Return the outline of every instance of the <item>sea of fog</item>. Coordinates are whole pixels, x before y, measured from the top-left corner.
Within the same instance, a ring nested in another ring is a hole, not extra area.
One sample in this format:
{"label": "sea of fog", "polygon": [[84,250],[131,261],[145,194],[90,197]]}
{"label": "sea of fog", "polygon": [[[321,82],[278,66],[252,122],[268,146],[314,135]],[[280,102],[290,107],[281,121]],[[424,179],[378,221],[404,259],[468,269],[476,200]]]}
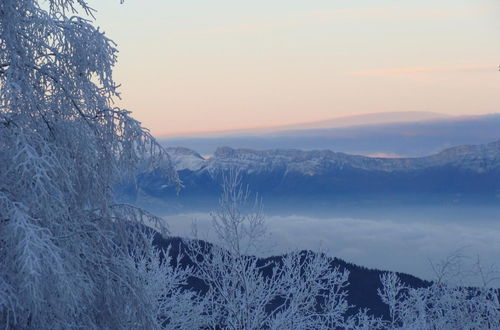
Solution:
{"label": "sea of fog", "polygon": [[[500,206],[435,206],[398,205],[391,207],[368,207],[338,210],[334,208],[329,212],[324,211],[319,214],[312,209],[308,213],[306,205],[301,213],[292,213],[273,209],[266,217],[267,235],[262,247],[269,255],[278,254],[295,249],[308,249],[328,252],[328,254],[365,267],[409,273],[425,279],[432,279],[436,276],[431,264],[437,265],[452,255],[460,255],[462,264],[461,275],[454,280],[469,284],[479,284],[480,280],[475,264],[479,261],[484,275],[490,278],[499,277],[500,263]],[[187,237],[192,236],[194,222],[199,238],[214,242],[215,235],[212,229],[212,219],[209,212],[192,212],[185,210],[181,213],[165,212],[163,216],[173,235]],[[489,284],[500,286],[500,280],[498,279]]]}

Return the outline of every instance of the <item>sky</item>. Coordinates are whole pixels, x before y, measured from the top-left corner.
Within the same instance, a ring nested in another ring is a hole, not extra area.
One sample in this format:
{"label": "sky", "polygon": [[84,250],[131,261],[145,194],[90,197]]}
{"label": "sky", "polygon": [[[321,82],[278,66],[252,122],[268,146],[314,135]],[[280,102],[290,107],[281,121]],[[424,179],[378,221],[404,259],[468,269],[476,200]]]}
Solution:
{"label": "sky", "polygon": [[209,1],[191,0],[126,0],[122,6],[118,0],[93,2],[97,15],[97,23],[115,43],[120,51],[114,79],[121,84],[122,98],[116,104],[133,111],[134,116],[157,137],[172,136],[188,133],[263,127],[328,119],[356,114],[401,111],[428,111],[454,115],[497,113],[500,107],[500,0],[341,0],[213,0]]}

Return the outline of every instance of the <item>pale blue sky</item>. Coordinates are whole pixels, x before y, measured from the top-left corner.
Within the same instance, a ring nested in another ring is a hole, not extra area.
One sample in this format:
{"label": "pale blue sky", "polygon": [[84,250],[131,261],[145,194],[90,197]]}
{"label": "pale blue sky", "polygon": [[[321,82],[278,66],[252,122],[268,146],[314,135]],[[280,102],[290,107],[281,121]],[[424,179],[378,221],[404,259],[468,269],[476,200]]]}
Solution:
{"label": "pale blue sky", "polygon": [[116,78],[122,85],[123,100],[119,104],[129,109],[156,135],[169,135],[184,132],[263,126],[324,119],[352,114],[387,111],[431,111],[452,114],[475,114],[497,112],[500,105],[500,74],[497,69],[500,59],[500,1],[474,0],[421,0],[405,1],[267,0],[239,1],[231,0],[193,1],[127,0],[123,6],[116,1],[100,1],[93,6],[99,10],[97,22],[118,45],[120,52]]}

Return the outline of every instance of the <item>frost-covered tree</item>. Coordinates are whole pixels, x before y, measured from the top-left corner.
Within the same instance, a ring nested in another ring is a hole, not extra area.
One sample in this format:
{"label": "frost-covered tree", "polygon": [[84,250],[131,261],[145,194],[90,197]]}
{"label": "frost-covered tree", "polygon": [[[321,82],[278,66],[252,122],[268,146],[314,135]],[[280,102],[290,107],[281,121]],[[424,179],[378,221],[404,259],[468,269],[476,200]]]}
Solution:
{"label": "frost-covered tree", "polygon": [[[156,219],[141,210],[114,202],[112,188],[122,174],[134,169],[141,160],[148,159],[151,166],[168,165],[168,159],[148,132],[126,111],[113,106],[113,98],[119,96],[112,74],[117,51],[112,41],[101,31],[93,26],[93,11],[85,0],[1,0],[0,5],[0,325],[15,329],[154,329],[171,325],[175,328],[192,328],[197,306],[195,297],[177,288],[187,274],[156,260],[159,256],[142,224],[153,224]],[[173,183],[177,179],[172,171],[168,170]]]}
{"label": "frost-covered tree", "polygon": [[419,288],[412,288],[403,284],[395,273],[388,273],[381,276],[382,290],[378,291],[383,302],[389,306],[390,320],[386,324],[386,328],[391,329],[468,329],[472,330],[491,329],[500,329],[500,309],[499,296],[500,292],[496,289],[484,287],[480,288],[470,288],[462,286],[454,286],[438,281],[433,282],[429,287]]}
{"label": "frost-covered tree", "polygon": [[253,255],[264,237],[265,224],[260,201],[251,202],[250,195],[241,182],[241,178],[236,171],[231,171],[228,175],[223,177],[223,189],[218,210],[212,214],[214,231],[217,235],[217,245],[207,245],[196,240],[187,240],[188,253],[195,266],[195,276],[202,280],[208,288],[206,295],[207,316],[211,329],[350,329],[375,329],[382,323],[363,312],[348,319],[345,314],[350,307],[347,302],[348,271],[333,267],[328,257],[322,253],[302,252],[291,252],[280,258],[271,258],[263,261]]}

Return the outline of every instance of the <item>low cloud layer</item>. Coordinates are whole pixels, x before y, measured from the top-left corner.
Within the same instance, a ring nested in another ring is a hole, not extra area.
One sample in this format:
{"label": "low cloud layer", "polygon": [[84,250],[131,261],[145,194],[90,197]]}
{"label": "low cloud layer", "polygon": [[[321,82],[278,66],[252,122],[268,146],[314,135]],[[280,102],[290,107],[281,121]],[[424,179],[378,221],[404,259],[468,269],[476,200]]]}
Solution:
{"label": "low cloud layer", "polygon": [[[481,221],[477,220],[455,222],[451,219],[435,222],[405,221],[403,214],[400,221],[345,218],[317,218],[305,216],[292,215],[288,216],[267,216],[267,223],[269,237],[266,241],[271,254],[276,254],[293,249],[309,249],[326,251],[331,255],[362,266],[409,273],[423,278],[432,279],[434,275],[430,262],[438,263],[457,251],[464,256],[464,269],[470,269],[479,256],[482,266],[486,269],[499,264],[500,248],[500,222],[492,220]],[[213,240],[214,236],[210,229],[211,219],[208,213],[188,213],[165,217],[174,235],[189,236],[191,232],[192,221],[196,221],[201,238]],[[470,276],[464,279],[467,283],[477,283],[478,278]]]}

